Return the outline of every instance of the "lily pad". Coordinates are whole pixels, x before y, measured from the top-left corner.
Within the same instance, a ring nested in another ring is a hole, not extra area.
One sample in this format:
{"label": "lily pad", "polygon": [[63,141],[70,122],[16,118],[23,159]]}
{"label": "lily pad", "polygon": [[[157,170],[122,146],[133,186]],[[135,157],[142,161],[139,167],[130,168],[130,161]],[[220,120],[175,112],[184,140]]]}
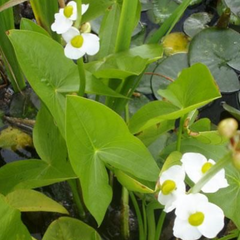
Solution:
{"label": "lily pad", "polygon": [[152,82],[151,81],[152,88],[154,95],[157,99],[162,99],[162,97],[156,92],[160,89],[164,89],[171,83],[171,79],[174,80],[177,78],[182,69],[187,68],[188,66],[187,54],[185,53],[179,53],[181,54],[176,54],[171,56],[167,58],[159,64],[153,73]]}
{"label": "lily pad", "polygon": [[205,12],[198,12],[200,13],[196,13],[192,14],[189,18],[188,17],[184,23],[183,27],[184,31],[188,36],[192,38],[198,33],[207,27],[207,22],[208,24],[211,20],[211,15]]}
{"label": "lily pad", "polygon": [[208,66],[216,81],[219,86],[221,92],[231,92],[238,91],[240,87],[238,77],[233,68],[240,71],[240,34],[235,31],[231,29],[220,29],[212,28],[210,29],[205,29],[194,38],[190,44],[189,55],[190,64],[192,65],[195,63],[200,62]]}

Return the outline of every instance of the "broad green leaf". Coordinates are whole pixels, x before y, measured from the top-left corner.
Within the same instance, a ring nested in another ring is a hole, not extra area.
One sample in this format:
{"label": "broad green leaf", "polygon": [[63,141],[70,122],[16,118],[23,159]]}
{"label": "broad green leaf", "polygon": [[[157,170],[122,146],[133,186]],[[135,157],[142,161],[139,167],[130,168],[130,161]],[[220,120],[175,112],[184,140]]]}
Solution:
{"label": "broad green leaf", "polygon": [[82,3],[87,4],[89,4],[89,8],[87,12],[83,15],[82,20],[82,22],[86,22],[92,20],[90,19],[95,19],[97,17],[101,15],[110,7],[116,2],[113,0],[97,0],[99,1],[93,0],[82,0]]}
{"label": "broad green leaf", "polygon": [[[114,168],[121,170],[134,176],[140,179],[156,182],[158,174],[158,168],[154,160],[143,144],[129,133],[127,126],[119,115],[100,103],[90,100],[75,96],[67,96],[66,134],[67,144],[69,152],[70,160],[74,170],[79,177],[82,185],[83,195],[84,201],[87,207],[100,225],[112,197],[112,191],[108,183],[108,176],[104,165],[109,165]],[[92,201],[97,198],[99,202]]]}
{"label": "broad green leaf", "polygon": [[204,30],[195,37],[190,44],[189,55],[190,65],[200,62],[208,66],[213,76],[217,82],[222,93],[223,92],[230,92],[237,91],[240,87],[238,77],[233,69],[240,70],[240,50],[239,46],[240,42],[240,34],[232,29],[222,29],[210,28]]}
{"label": "broad green leaf", "polygon": [[1,214],[0,223],[1,229],[0,240],[14,239],[27,240],[32,240],[31,236],[26,227],[22,222],[21,220],[21,216],[20,211],[14,208],[7,203],[6,198],[2,195],[0,193],[0,216]]}
{"label": "broad green leaf", "polygon": [[211,21],[211,15],[205,12],[200,12],[198,13],[194,13],[189,17],[185,20],[184,25],[183,24],[184,31],[188,36],[192,38],[198,33],[204,29],[207,28],[207,24]]}
{"label": "broad green leaf", "polygon": [[182,155],[182,153],[175,151],[173,152],[169,155],[164,163],[163,167],[161,169],[160,176],[161,174],[162,173],[171,167],[175,165],[182,165],[180,159],[181,161]]}
{"label": "broad green leaf", "polygon": [[154,193],[154,190],[145,185],[139,181],[138,181],[127,174],[121,171],[116,169],[115,171],[114,169],[114,173],[120,183],[129,190],[131,191],[143,193]]}
{"label": "broad green leaf", "polygon": [[33,190],[29,190],[25,189],[26,190],[16,190],[10,193],[6,196],[6,201],[8,204],[22,212],[34,212],[38,211],[51,212],[55,212],[65,214],[69,214],[67,210],[61,205],[50,198],[39,192]]}
{"label": "broad green leaf", "polygon": [[[183,139],[181,145],[181,152],[182,154],[188,152],[194,152],[203,154],[206,158],[210,159],[210,158],[216,161],[220,159],[228,152],[227,148],[225,144],[219,145],[211,145],[202,143],[196,140],[196,139],[189,138],[187,139]],[[170,153],[176,150],[176,143],[171,143],[173,144],[169,144],[160,154],[161,159],[166,159]]]}
{"label": "broad green leaf", "polygon": [[[65,94],[71,92],[77,92],[79,88],[79,78],[77,66],[69,59],[65,57],[62,46],[48,37],[38,33],[30,31],[22,31],[14,30],[10,32],[9,37],[14,47],[18,60],[25,75],[33,89],[49,109],[55,120],[63,136],[65,136]],[[113,96],[116,97],[122,96],[110,89],[99,80],[95,78],[89,73],[86,73],[87,81],[86,92]]]}
{"label": "broad green leaf", "polygon": [[41,33],[45,35],[50,37],[49,33],[44,29],[31,20],[25,18],[21,18],[20,27],[21,30],[27,30],[36,32]]}
{"label": "broad green leaf", "polygon": [[207,118],[204,118],[200,119],[197,121],[193,123],[189,126],[188,126],[190,130],[191,131],[195,132],[206,131],[210,131],[211,129],[211,121]]}
{"label": "broad green leaf", "polygon": [[45,162],[40,160],[36,160],[32,159],[33,160],[24,160],[11,163],[7,164],[0,168],[0,193],[6,194],[17,189],[28,189],[40,187],[67,180],[77,178],[77,176],[67,169],[64,171],[58,169],[50,165]]}
{"label": "broad green leaf", "polygon": [[160,89],[164,89],[172,82],[169,79],[175,80],[183,69],[189,67],[188,63],[187,54],[185,53],[181,53],[179,54],[175,54],[165,59],[154,69],[151,84],[153,91],[154,94],[157,99],[162,99],[157,92]]}
{"label": "broad green leaf", "polygon": [[77,239],[88,240],[101,240],[100,236],[93,228],[81,221],[76,219],[66,217],[62,217],[51,223],[51,224],[47,230],[43,238],[43,240],[68,240],[72,239],[79,240]]}
{"label": "broad green leaf", "polygon": [[221,96],[213,79],[207,67],[201,64],[196,64],[191,67],[183,70],[177,79],[172,83],[164,90],[159,90],[158,92],[162,97],[166,98],[169,102],[161,101],[154,101],[147,104],[143,107],[130,119],[129,128],[132,133],[137,133],[151,126],[159,123],[165,120],[171,120],[176,119],[195,109],[200,107],[215,99],[219,98]]}
{"label": "broad green leaf", "polygon": [[225,216],[231,219],[237,227],[239,230],[240,226],[240,220],[239,216],[240,206],[240,171],[238,170],[230,163],[225,169],[226,173],[226,177],[229,185],[227,188],[219,189],[216,193],[212,194],[207,194],[210,202],[212,202],[220,207],[224,212]]}

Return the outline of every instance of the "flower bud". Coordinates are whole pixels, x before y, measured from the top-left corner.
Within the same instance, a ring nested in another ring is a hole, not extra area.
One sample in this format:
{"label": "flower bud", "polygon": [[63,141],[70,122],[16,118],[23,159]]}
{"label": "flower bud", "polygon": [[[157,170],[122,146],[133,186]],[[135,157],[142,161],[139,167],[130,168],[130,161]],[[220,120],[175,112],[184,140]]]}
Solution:
{"label": "flower bud", "polygon": [[80,28],[81,33],[90,33],[91,31],[91,24],[88,22],[85,23],[81,25],[81,30]]}
{"label": "flower bud", "polygon": [[235,168],[236,167],[239,171],[240,169],[240,152],[237,151],[233,153],[232,161]]}
{"label": "flower bud", "polygon": [[219,134],[223,136],[223,137],[230,138],[234,136],[238,128],[238,123],[235,119],[231,118],[228,118],[223,120],[219,123],[218,128],[218,130]]}

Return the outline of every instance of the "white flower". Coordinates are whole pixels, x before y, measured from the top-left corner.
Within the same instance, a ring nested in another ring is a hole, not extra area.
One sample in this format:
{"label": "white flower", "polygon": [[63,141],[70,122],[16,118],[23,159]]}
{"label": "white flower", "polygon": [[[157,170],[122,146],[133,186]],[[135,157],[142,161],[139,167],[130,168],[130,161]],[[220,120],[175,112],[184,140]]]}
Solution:
{"label": "white flower", "polygon": [[69,58],[75,60],[80,58],[87,53],[88,55],[92,55],[96,54],[99,50],[100,46],[99,41],[99,37],[96,35],[89,33],[82,33],[81,35],[77,28],[71,27],[67,32],[62,35],[67,44],[64,50],[65,56]]}
{"label": "white flower", "polygon": [[[74,20],[75,21],[77,18],[77,5],[75,1],[70,1],[65,8],[60,9],[59,12],[54,15],[55,19],[55,22],[51,25],[51,29],[59,34],[61,34],[65,32],[72,26]],[[89,5],[82,4],[82,14],[84,14],[87,10],[89,6]]]}
{"label": "white flower", "polygon": [[[211,159],[207,160],[202,154],[198,153],[185,153],[182,157],[181,162],[183,163],[183,167],[186,173],[191,180],[195,183],[197,183],[202,177],[215,163],[216,162]],[[203,186],[201,190],[206,193],[213,193],[217,191],[221,188],[224,188],[229,186],[227,181],[225,177],[225,171],[226,170],[222,169],[214,176]]]}
{"label": "white flower", "polygon": [[205,195],[198,193],[197,194],[181,195],[177,203],[175,214],[176,214],[176,218],[174,223],[173,232],[174,236],[183,240],[194,240],[199,239],[202,235],[208,238],[213,238],[220,232],[224,225],[224,214],[221,208],[220,208],[214,204],[210,203]]}
{"label": "white flower", "polygon": [[185,173],[182,167],[178,165],[176,165],[171,167],[162,173],[159,180],[160,185],[161,189],[158,195],[158,201],[163,205],[165,205],[164,212],[168,212],[172,211],[175,207],[175,203],[177,199],[180,195],[185,194],[186,187],[185,186],[184,180],[185,176]]}

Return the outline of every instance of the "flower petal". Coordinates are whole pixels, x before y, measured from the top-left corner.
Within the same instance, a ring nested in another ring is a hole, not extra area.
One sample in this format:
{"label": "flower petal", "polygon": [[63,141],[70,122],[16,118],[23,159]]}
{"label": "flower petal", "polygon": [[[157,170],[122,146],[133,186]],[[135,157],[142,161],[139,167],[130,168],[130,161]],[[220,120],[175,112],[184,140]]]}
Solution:
{"label": "flower petal", "polygon": [[83,48],[85,52],[89,55],[93,55],[97,53],[98,52],[100,48],[99,37],[97,35],[89,33],[83,33],[82,35],[83,39],[84,39],[82,48]]}
{"label": "flower petal", "polygon": [[82,6],[82,15],[88,10],[89,6],[89,4],[82,4],[81,8]]}
{"label": "flower petal", "polygon": [[68,19],[67,19],[60,13],[56,13],[55,16],[55,21],[51,26],[52,31],[57,32],[59,34],[65,33],[72,25],[73,24],[72,20]]}
{"label": "flower petal", "polygon": [[64,50],[64,52],[66,57],[71,59],[76,60],[82,57],[85,53],[81,48],[76,48],[74,47],[69,43],[68,42]]}
{"label": "flower petal", "polygon": [[183,220],[177,217],[176,218],[174,222],[173,233],[175,237],[180,238],[183,240],[195,240],[200,238],[202,234],[200,232],[197,228],[190,225],[187,220]]}
{"label": "flower petal", "polygon": [[175,165],[171,167],[162,173],[160,177],[160,184],[163,184],[164,181],[169,180],[174,180],[176,183],[180,181],[184,181],[185,175],[184,169],[180,166],[179,165]]}
{"label": "flower petal", "polygon": [[203,164],[207,162],[207,159],[202,154],[198,153],[187,153],[183,154],[181,161],[184,164],[182,165],[186,172],[186,173],[191,180],[195,183],[203,176],[203,173],[201,171]]}
{"label": "flower petal", "polygon": [[66,5],[68,6],[72,6],[73,8],[73,12],[71,16],[70,15],[69,19],[75,21],[77,18],[77,5],[75,1],[71,1]]}
{"label": "flower petal", "polygon": [[221,231],[224,226],[224,214],[221,208],[220,209],[217,205],[207,202],[209,203],[204,203],[199,206],[199,207],[204,214],[205,218],[204,217],[204,222],[199,226],[198,227],[199,230],[202,234],[203,235],[208,238],[213,238]]}
{"label": "flower petal", "polygon": [[71,41],[72,39],[73,38],[78,35],[80,35],[80,33],[78,29],[74,27],[70,27],[68,31],[62,34],[63,39],[67,42],[67,43]]}

